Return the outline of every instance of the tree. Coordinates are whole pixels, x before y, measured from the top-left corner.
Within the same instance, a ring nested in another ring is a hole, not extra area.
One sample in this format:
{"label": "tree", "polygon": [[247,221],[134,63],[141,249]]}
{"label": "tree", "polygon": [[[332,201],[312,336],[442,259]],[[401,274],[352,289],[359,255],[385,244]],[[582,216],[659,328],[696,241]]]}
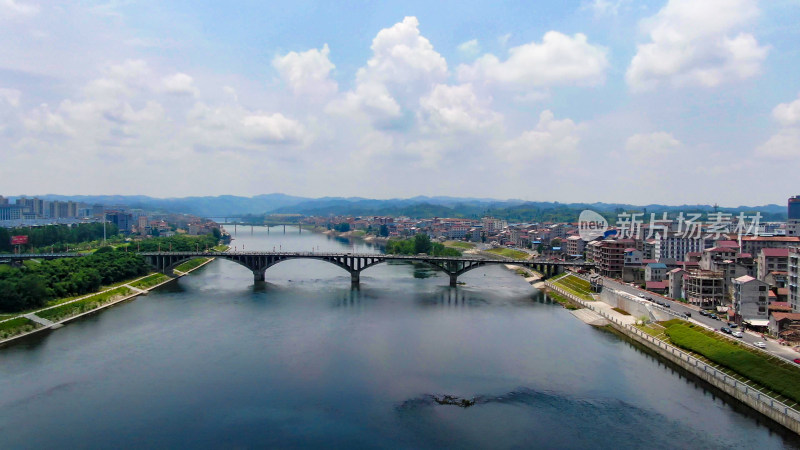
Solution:
{"label": "tree", "polygon": [[381,224],[379,231],[379,235],[383,237],[388,237],[389,235],[389,230],[387,225],[383,224],[382,226]]}
{"label": "tree", "polygon": [[415,253],[428,253],[431,249],[431,243],[430,239],[427,234],[420,233],[415,236],[414,241]]}
{"label": "tree", "polygon": [[222,238],[222,234],[219,228],[216,227],[212,229],[212,233],[215,239],[219,240]]}

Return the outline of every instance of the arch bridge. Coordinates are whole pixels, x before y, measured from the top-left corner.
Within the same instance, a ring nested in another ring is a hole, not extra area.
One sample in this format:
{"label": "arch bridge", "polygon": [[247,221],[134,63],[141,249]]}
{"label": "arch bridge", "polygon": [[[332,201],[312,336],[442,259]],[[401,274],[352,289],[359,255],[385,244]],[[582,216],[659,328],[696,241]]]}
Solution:
{"label": "arch bridge", "polygon": [[582,261],[568,261],[488,259],[457,257],[436,257],[424,255],[405,256],[401,255],[304,252],[142,252],[141,254],[152,266],[165,273],[171,273],[173,268],[190,259],[201,257],[211,257],[227,259],[246,267],[253,272],[255,282],[265,281],[265,271],[274,265],[286,260],[299,259],[321,260],[335,265],[351,273],[351,281],[354,286],[360,283],[360,272],[375,265],[390,261],[403,261],[425,263],[449,275],[450,286],[456,286],[458,277],[468,271],[488,265],[511,264],[530,268],[540,273],[546,278],[563,272],[565,267],[592,269],[596,265]]}

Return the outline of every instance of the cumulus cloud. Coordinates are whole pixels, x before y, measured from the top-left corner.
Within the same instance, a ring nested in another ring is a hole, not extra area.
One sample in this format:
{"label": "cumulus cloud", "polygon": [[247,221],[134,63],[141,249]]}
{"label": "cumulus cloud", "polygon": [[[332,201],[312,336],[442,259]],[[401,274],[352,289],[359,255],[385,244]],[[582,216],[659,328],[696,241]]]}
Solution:
{"label": "cumulus cloud", "polygon": [[672,136],[672,134],[665,132],[656,132],[647,134],[636,134],[629,137],[626,142],[625,148],[629,156],[635,161],[641,163],[648,163],[657,162],[676,150],[682,146],[681,142]]}
{"label": "cumulus cloud", "polygon": [[21,97],[21,91],[14,89],[0,88],[0,102],[4,102],[9,105],[15,108],[19,106]]}
{"label": "cumulus cloud", "polygon": [[692,0],[671,0],[656,15],[644,20],[640,25],[649,34],[650,42],[637,46],[637,51],[626,73],[626,81],[635,92],[650,89],[662,83],[670,84],[675,86],[694,85],[713,87],[725,82],[753,77],[760,72],[762,63],[767,56],[768,48],[760,45],[752,34],[741,32],[734,34],[758,16],[757,0],[707,0],[700,2]]}
{"label": "cumulus cloud", "polygon": [[194,85],[194,81],[192,77],[184,73],[175,73],[175,74],[168,76],[162,78],[162,85],[165,92],[174,95],[180,95],[197,96],[198,92],[197,88]]}
{"label": "cumulus cloud", "polygon": [[609,16],[617,16],[621,7],[629,1],[623,0],[612,1],[608,0],[592,0],[591,2],[587,2],[582,5],[581,9],[592,11],[596,17]]}
{"label": "cumulus cloud", "polygon": [[[0,0],[0,11],[4,11],[12,17],[17,16],[32,16],[38,14],[40,10],[38,5],[33,4],[16,0]],[[2,19],[2,14],[0,14],[0,19]]]}
{"label": "cumulus cloud", "polygon": [[281,77],[291,88],[295,94],[307,95],[317,97],[326,97],[335,93],[338,89],[337,83],[329,78],[331,73],[336,67],[329,59],[330,49],[326,43],[321,49],[313,49],[303,52],[290,52],[282,56],[276,56],[272,62],[273,67],[278,71]]}
{"label": "cumulus cloud", "polygon": [[800,156],[800,128],[786,128],[781,130],[776,134],[771,137],[768,141],[757,147],[756,152],[757,156],[773,159],[797,161]]}
{"label": "cumulus cloud", "polygon": [[460,53],[464,56],[468,58],[474,57],[478,55],[480,51],[480,47],[479,43],[477,39],[474,39],[461,43],[457,48]]}
{"label": "cumulus cloud", "polygon": [[800,156],[800,97],[792,102],[779,104],[772,110],[773,118],[781,124],[782,128],[768,140],[756,148],[755,154],[760,157],[779,160],[797,160]]}
{"label": "cumulus cloud", "polygon": [[491,54],[486,54],[470,65],[461,65],[458,69],[458,77],[463,82],[485,83],[513,89],[559,85],[595,85],[603,83],[608,63],[606,55],[607,50],[601,46],[590,44],[586,36],[579,33],[571,37],[556,31],[550,31],[545,34],[541,43],[534,42],[511,48],[507,59],[503,61]]}
{"label": "cumulus cloud", "polygon": [[478,132],[486,128],[497,124],[501,119],[500,115],[481,105],[470,84],[455,86],[440,84],[434,87],[430,94],[420,100],[419,118],[425,129],[443,133],[470,132]]}
{"label": "cumulus cloud", "polygon": [[780,104],[774,108],[772,113],[774,118],[784,126],[796,125],[800,124],[800,96],[796,100],[790,103],[784,103]]}
{"label": "cumulus cloud", "polygon": [[394,121],[403,115],[403,110],[416,108],[419,98],[430,90],[433,85],[446,80],[448,72],[446,60],[433,47],[429,40],[422,36],[418,28],[420,22],[414,17],[405,17],[403,21],[380,31],[373,40],[371,47],[373,54],[365,66],[360,68],[356,75],[356,87],[329,105],[328,112],[350,115],[356,113],[366,116],[376,124],[387,126],[387,121]]}
{"label": "cumulus cloud", "polygon": [[244,127],[245,135],[250,140],[261,143],[276,143],[280,144],[297,143],[303,138],[304,130],[300,123],[294,120],[288,118],[279,113],[269,114],[260,113],[246,116],[241,120]]}
{"label": "cumulus cloud", "polygon": [[540,159],[555,159],[568,160],[575,156],[580,142],[579,126],[570,119],[556,120],[553,113],[546,109],[539,115],[539,121],[534,129],[526,131],[516,138],[500,145],[497,150],[497,154],[508,162],[527,162]]}

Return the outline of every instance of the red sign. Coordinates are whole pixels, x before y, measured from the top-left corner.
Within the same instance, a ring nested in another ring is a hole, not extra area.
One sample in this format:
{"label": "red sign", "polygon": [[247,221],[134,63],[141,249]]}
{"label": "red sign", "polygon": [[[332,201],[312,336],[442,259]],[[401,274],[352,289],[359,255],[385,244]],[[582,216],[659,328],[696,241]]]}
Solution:
{"label": "red sign", "polygon": [[21,235],[17,236],[12,236],[11,239],[11,245],[21,245],[28,244],[28,236],[24,235]]}

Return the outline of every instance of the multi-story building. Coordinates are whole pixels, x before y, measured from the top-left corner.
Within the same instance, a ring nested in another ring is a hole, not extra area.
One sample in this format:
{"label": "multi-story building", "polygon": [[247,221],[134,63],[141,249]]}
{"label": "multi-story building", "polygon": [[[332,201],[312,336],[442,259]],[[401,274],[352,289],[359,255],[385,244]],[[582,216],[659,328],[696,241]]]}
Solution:
{"label": "multi-story building", "polygon": [[698,269],[688,270],[685,285],[685,293],[687,301],[694,305],[702,307],[713,307],[723,304],[725,296],[724,280],[722,272]]}
{"label": "multi-story building", "polygon": [[483,229],[487,234],[491,234],[499,232],[507,226],[507,222],[504,220],[498,219],[491,217],[483,217],[482,220]]}
{"label": "multi-story building", "polygon": [[579,236],[569,236],[564,240],[564,244],[565,250],[568,255],[574,256],[583,255],[586,246],[586,242]]}
{"label": "multi-story building", "polygon": [[687,271],[681,268],[676,268],[668,271],[668,296],[675,299],[684,298],[684,278],[686,278]]}
{"label": "multi-story building", "polygon": [[739,324],[745,322],[754,327],[767,327],[769,322],[768,309],[768,284],[750,276],[744,275],[733,280],[733,305],[735,314],[734,319]]}
{"label": "multi-story building", "polygon": [[648,263],[645,268],[645,281],[651,282],[654,281],[663,281],[667,276],[667,268],[666,264],[660,263]]}
{"label": "multi-story building", "polygon": [[9,200],[0,195],[0,206],[7,205],[9,204]]}
{"label": "multi-story building", "polygon": [[16,205],[4,204],[0,206],[0,221],[18,220],[22,219],[22,208]]}
{"label": "multi-story building", "polygon": [[641,266],[642,264],[643,256],[642,252],[633,247],[625,248],[624,255],[624,266]]}
{"label": "multi-story building", "polygon": [[610,239],[601,241],[600,250],[600,258],[598,262],[600,266],[601,275],[613,278],[621,278],[624,265],[625,253],[625,249],[636,243],[631,239],[620,239],[616,240]]}
{"label": "multi-story building", "polygon": [[654,247],[654,259],[661,260],[667,259],[684,260],[686,253],[695,252],[700,252],[709,247],[709,243],[704,237],[696,238],[690,238],[674,233],[666,233],[663,235],[657,234],[653,243]]}
{"label": "multi-story building", "polygon": [[112,223],[118,227],[119,232],[126,234],[131,232],[132,228],[132,217],[130,214],[120,211],[107,211],[105,214],[106,220]]}
{"label": "multi-story building", "polygon": [[776,271],[783,272],[787,272],[788,256],[789,248],[764,248],[758,253],[757,268],[757,278],[762,281],[765,281],[766,276],[770,273]]}
{"label": "multi-story building", "polygon": [[800,236],[743,236],[741,239],[741,251],[754,256],[758,255],[761,250],[765,248],[784,248],[800,246]]}
{"label": "multi-story building", "polygon": [[787,275],[788,287],[788,300],[794,313],[800,313],[800,248],[790,248],[788,255],[788,271]]}
{"label": "multi-story building", "polygon": [[788,236],[795,237],[800,236],[800,195],[788,198],[788,217],[786,229],[786,235]]}

